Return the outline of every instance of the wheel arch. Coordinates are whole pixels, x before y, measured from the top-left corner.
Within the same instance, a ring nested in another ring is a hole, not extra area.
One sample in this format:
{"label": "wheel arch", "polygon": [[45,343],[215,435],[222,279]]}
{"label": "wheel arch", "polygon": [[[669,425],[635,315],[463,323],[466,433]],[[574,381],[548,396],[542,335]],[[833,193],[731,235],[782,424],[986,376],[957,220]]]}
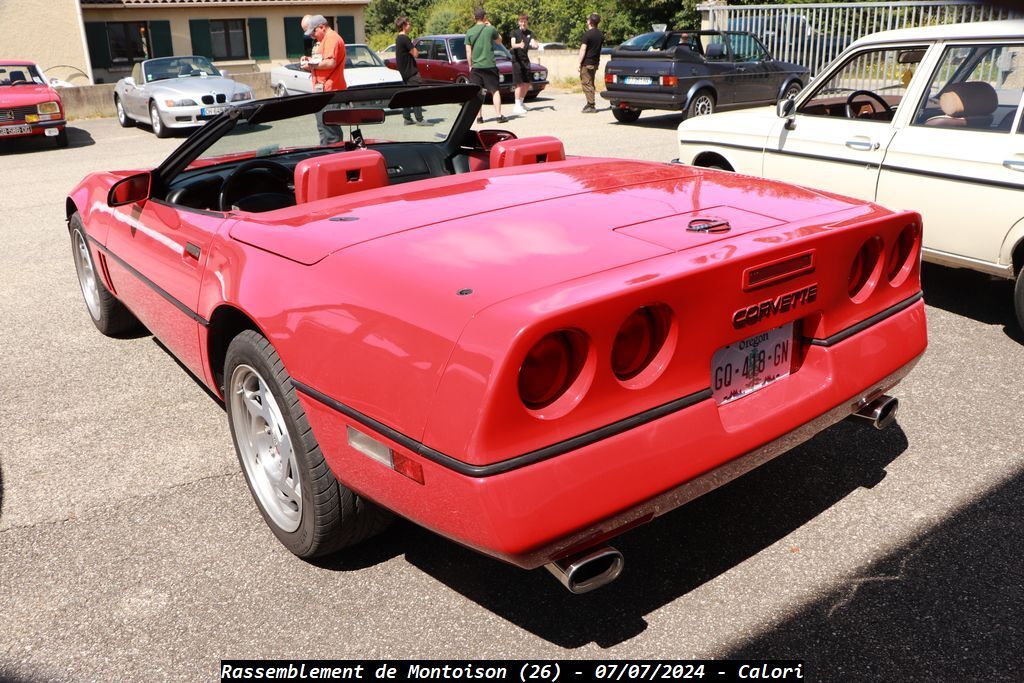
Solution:
{"label": "wheel arch", "polygon": [[252,330],[266,337],[267,336],[253,318],[239,308],[229,303],[222,303],[217,306],[210,316],[207,328],[207,336],[206,345],[208,369],[214,384],[213,389],[222,399],[224,395],[224,384],[223,369],[228,347],[233,339],[244,330]]}
{"label": "wheel arch", "polygon": [[735,171],[733,164],[729,162],[726,158],[717,152],[708,151],[698,153],[694,158],[691,165],[701,167],[720,166],[730,171]]}
{"label": "wheel arch", "polygon": [[709,90],[716,103],[718,102],[718,93],[712,81],[708,79],[700,79],[690,86],[687,93],[683,107],[683,111],[688,110],[693,98],[702,90]]}
{"label": "wheel arch", "polygon": [[1007,233],[1004,239],[1000,252],[999,262],[1008,264],[1013,268],[1012,276],[1016,276],[1024,270],[1024,218],[1020,218],[1011,228]]}
{"label": "wheel arch", "polygon": [[795,83],[799,85],[802,91],[805,85],[800,77],[792,76],[787,78],[777,92],[777,99],[781,99],[788,88]]}

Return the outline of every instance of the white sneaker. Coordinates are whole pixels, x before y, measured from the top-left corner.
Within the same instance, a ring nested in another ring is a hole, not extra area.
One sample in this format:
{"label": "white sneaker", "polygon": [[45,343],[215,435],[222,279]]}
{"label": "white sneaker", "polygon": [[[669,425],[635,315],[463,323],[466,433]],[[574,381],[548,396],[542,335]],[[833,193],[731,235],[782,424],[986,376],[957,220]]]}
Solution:
{"label": "white sneaker", "polygon": [[528,111],[525,107],[518,105],[513,108],[513,114],[518,115],[526,115]]}

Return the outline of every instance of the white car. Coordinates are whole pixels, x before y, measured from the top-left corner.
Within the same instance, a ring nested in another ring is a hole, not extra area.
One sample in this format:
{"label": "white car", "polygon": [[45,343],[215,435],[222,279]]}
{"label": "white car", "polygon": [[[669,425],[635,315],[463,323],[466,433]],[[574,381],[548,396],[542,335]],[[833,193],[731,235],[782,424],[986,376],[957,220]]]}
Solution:
{"label": "white car", "polygon": [[[344,74],[347,87],[353,87],[391,83],[402,83],[401,75],[397,71],[387,68],[378,55],[363,44],[347,44],[346,49],[346,60]],[[275,94],[280,97],[297,94],[314,92],[309,71],[302,70],[298,62],[275,67],[271,70],[271,85]]]}
{"label": "white car", "polygon": [[130,127],[136,122],[149,124],[157,137],[167,137],[172,129],[193,128],[204,124],[234,104],[254,99],[251,87],[224,76],[206,57],[193,55],[149,59],[135,64],[130,76],[120,79],[114,88],[114,102],[119,124],[123,127]]}
{"label": "white car", "polygon": [[678,128],[679,162],[783,180],[872,201],[894,209],[913,209],[923,214],[923,259],[948,266],[968,268],[1016,281],[1014,300],[1018,320],[1024,328],[1024,120],[1024,19],[939,26],[876,33],[856,41],[793,100],[782,100],[775,107],[718,114],[684,120]]}

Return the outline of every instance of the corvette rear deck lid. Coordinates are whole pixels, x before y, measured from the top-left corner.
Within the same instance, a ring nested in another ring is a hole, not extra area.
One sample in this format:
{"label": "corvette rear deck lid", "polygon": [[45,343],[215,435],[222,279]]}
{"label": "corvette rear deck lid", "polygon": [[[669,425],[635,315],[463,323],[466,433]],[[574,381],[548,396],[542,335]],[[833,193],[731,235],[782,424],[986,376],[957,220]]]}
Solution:
{"label": "corvette rear deck lid", "polygon": [[728,206],[715,206],[695,211],[677,214],[616,229],[618,232],[677,251],[705,244],[715,240],[733,237],[749,232],[782,224],[781,220],[749,211]]}

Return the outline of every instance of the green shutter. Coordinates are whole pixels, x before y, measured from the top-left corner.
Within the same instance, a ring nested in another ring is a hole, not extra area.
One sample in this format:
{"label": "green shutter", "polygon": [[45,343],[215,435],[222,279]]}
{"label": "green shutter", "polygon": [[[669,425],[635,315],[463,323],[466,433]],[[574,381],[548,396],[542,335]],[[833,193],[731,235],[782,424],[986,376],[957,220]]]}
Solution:
{"label": "green shutter", "polygon": [[169,21],[149,21],[149,28],[151,57],[165,57],[174,55]]}
{"label": "green shutter", "polygon": [[353,16],[337,16],[336,21],[337,31],[345,42],[347,44],[356,42],[355,33],[355,21]]}
{"label": "green shutter", "polygon": [[269,44],[267,26],[267,20],[264,18],[249,18],[247,21],[248,27],[250,55],[250,59],[262,59],[266,60],[270,59]]}
{"label": "green shutter", "polygon": [[298,58],[305,54],[305,38],[301,26],[301,17],[284,17],[284,24],[286,55],[289,58]]}
{"label": "green shutter", "polygon": [[194,19],[190,19],[189,24],[191,39],[191,54],[203,56],[213,59],[212,43],[210,29],[210,24],[208,20]]}
{"label": "green shutter", "polygon": [[111,60],[109,52],[105,22],[85,22],[85,31],[90,61],[93,69],[105,69],[111,67]]}

